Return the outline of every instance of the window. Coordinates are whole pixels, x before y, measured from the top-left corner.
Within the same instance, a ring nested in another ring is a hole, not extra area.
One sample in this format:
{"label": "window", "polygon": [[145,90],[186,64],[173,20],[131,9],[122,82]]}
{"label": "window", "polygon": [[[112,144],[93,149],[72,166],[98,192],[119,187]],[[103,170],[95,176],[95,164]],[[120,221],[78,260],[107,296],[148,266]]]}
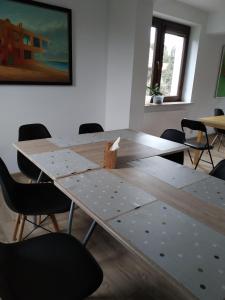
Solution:
{"label": "window", "polygon": [[147,81],[147,86],[154,86],[159,83],[161,91],[165,97],[163,102],[172,102],[181,101],[182,92],[184,76],[190,30],[189,26],[184,25],[161,19],[154,17],[151,29],[150,47],[149,54],[148,72]]}
{"label": "window", "polygon": [[24,51],[24,59],[28,60],[32,59],[32,55],[31,51],[25,50]]}
{"label": "window", "polygon": [[44,49],[48,49],[48,42],[44,40],[42,40],[42,48]]}
{"label": "window", "polygon": [[30,36],[26,35],[23,36],[23,41],[24,45],[31,45],[30,38]]}
{"label": "window", "polygon": [[33,40],[33,46],[39,48],[40,48],[40,39],[36,37],[34,37]]}

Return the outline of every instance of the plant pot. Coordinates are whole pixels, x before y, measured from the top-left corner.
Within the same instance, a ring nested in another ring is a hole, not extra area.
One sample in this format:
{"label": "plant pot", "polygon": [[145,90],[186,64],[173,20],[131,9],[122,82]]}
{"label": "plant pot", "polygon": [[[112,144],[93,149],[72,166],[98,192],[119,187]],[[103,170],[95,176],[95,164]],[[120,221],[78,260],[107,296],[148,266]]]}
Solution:
{"label": "plant pot", "polygon": [[163,95],[154,95],[153,98],[153,103],[156,104],[162,104],[163,103],[164,97]]}

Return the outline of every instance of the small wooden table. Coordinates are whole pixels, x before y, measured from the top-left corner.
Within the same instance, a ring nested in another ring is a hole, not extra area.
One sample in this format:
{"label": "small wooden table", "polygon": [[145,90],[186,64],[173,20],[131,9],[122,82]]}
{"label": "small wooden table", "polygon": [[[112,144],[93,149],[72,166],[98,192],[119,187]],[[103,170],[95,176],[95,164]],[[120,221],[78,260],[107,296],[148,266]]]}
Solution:
{"label": "small wooden table", "polygon": [[[200,121],[206,125],[206,126],[214,128],[223,129],[225,130],[225,116],[211,116],[207,117],[203,117],[198,120]],[[195,149],[194,161],[195,165],[197,163],[200,153],[200,151],[196,150]],[[203,138],[203,133],[201,132],[199,132],[197,136],[197,142],[201,142]]]}
{"label": "small wooden table", "polygon": [[225,131],[225,116],[211,116],[207,117],[204,117],[199,119],[200,121],[206,125],[206,126],[220,129],[224,129]]}

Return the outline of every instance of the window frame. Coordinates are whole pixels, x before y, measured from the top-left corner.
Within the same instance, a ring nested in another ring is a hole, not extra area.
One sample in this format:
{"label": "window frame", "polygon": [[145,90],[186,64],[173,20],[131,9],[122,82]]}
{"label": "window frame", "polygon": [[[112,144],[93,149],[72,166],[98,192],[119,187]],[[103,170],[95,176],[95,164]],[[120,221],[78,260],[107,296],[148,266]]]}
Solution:
{"label": "window frame", "polygon": [[187,58],[188,49],[190,33],[191,27],[186,25],[159,18],[154,16],[152,22],[152,27],[156,28],[155,50],[154,52],[152,70],[151,82],[151,86],[158,84],[160,85],[162,70],[163,61],[164,43],[166,33],[173,34],[180,36],[184,38],[184,45],[181,64],[180,76],[178,86],[178,91],[177,96],[164,96],[164,102],[182,102],[182,93],[185,73]]}

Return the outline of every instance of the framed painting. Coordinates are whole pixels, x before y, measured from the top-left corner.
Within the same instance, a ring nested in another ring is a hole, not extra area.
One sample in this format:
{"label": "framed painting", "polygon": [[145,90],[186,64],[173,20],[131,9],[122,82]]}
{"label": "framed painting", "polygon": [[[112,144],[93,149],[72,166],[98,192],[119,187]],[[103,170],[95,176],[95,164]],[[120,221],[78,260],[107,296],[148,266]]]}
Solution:
{"label": "framed painting", "polygon": [[72,49],[71,26],[71,10],[69,9],[28,0],[1,0],[0,7],[0,84],[22,84],[55,85],[72,85]]}
{"label": "framed painting", "polygon": [[223,46],[222,53],[221,61],[220,66],[218,78],[216,92],[216,98],[221,98],[221,97],[225,98],[225,46]]}

